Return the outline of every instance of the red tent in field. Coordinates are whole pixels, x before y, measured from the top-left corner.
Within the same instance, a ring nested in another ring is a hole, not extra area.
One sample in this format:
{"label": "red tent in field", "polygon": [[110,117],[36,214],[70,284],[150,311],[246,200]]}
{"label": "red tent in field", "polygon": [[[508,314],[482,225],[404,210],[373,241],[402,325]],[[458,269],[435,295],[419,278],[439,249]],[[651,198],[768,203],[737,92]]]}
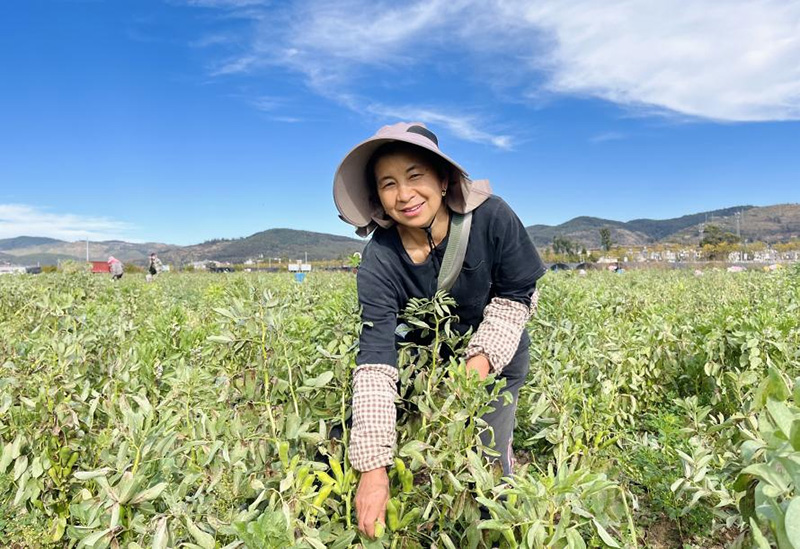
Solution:
{"label": "red tent in field", "polygon": [[92,267],[92,273],[109,273],[110,269],[109,264],[105,261],[91,261]]}

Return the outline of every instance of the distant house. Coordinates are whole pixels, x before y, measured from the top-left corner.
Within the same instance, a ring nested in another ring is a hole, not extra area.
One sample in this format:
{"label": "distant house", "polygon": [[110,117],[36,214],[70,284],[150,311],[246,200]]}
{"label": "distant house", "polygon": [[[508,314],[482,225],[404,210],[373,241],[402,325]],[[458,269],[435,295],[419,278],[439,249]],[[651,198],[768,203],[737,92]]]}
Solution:
{"label": "distant house", "polygon": [[26,267],[17,265],[7,264],[0,264],[0,275],[7,274],[26,274]]}
{"label": "distant house", "polygon": [[91,261],[92,268],[91,273],[110,273],[110,267],[107,261]]}

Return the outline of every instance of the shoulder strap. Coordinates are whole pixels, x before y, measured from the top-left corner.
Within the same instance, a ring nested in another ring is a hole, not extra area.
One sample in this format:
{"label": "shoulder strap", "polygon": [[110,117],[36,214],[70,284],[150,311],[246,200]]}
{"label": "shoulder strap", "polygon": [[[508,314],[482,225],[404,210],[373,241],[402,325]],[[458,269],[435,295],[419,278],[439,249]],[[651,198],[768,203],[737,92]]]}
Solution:
{"label": "shoulder strap", "polygon": [[452,288],[460,273],[466,253],[471,223],[472,212],[461,214],[453,212],[451,215],[448,243],[438,277],[438,290],[448,291]]}

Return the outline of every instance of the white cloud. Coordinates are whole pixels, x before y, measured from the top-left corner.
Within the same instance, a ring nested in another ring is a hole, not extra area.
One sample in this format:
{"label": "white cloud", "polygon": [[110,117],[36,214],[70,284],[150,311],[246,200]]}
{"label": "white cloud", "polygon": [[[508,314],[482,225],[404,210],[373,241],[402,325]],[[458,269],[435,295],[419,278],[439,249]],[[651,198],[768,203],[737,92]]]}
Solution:
{"label": "white cloud", "polygon": [[671,0],[648,1],[610,0],[600,3],[582,0],[568,2],[506,3],[503,17],[516,17],[549,34],[553,47],[537,55],[537,61],[550,72],[546,87],[556,93],[567,93],[598,97],[623,105],[653,107],[691,116],[727,121],[788,120],[800,117],[800,4],[771,0],[755,0],[678,2]]}
{"label": "white cloud", "polygon": [[500,149],[510,149],[512,145],[512,137],[508,135],[496,134],[491,133],[481,128],[482,124],[481,120],[474,116],[446,113],[440,111],[412,106],[402,107],[396,107],[380,105],[371,105],[365,110],[382,117],[395,118],[399,120],[414,121],[420,121],[428,124],[444,126],[454,135],[459,138],[467,141],[490,144]]}
{"label": "white cloud", "polygon": [[626,138],[626,135],[620,132],[611,131],[598,134],[593,136],[588,139],[592,143],[602,143],[604,142],[621,140]]}
{"label": "white cloud", "polygon": [[230,8],[228,9],[243,8],[264,5],[270,3],[266,0],[186,0],[186,3],[191,6],[211,8]]}
{"label": "white cloud", "polygon": [[93,241],[123,239],[134,227],[130,224],[103,217],[95,217],[48,212],[42,209],[32,206],[20,204],[0,204],[0,239],[22,236],[29,236],[48,237],[71,241],[79,240],[88,238]]}
{"label": "white cloud", "polygon": [[[800,120],[800,3],[780,0],[697,0],[691,3],[674,0],[456,0],[432,0],[402,3],[368,0],[306,0],[252,16],[253,36],[249,45],[215,71],[215,75],[250,72],[263,67],[279,65],[304,75],[309,86],[319,94],[335,99],[350,96],[373,74],[416,74],[422,68],[437,68],[442,75],[467,74],[452,85],[474,84],[483,81],[488,89],[510,85],[526,90],[506,99],[536,101],[543,93],[600,98],[649,116],[664,114],[723,121]],[[501,144],[455,124],[447,126],[460,138]],[[246,0],[198,0],[204,5],[250,5]],[[440,97],[432,97],[428,104],[451,104],[452,98],[444,91]]]}

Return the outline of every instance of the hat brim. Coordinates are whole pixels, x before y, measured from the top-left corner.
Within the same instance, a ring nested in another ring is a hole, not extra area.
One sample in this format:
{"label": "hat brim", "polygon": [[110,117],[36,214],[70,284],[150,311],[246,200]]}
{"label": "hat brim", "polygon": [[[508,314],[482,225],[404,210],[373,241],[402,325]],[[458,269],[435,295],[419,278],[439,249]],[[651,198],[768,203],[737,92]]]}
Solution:
{"label": "hat brim", "polygon": [[374,221],[366,170],[367,164],[376,150],[383,144],[396,141],[404,142],[421,147],[435,154],[453,166],[466,178],[467,174],[459,164],[443,153],[426,137],[412,133],[407,133],[401,136],[388,138],[380,137],[373,137],[359,144],[348,153],[338,167],[334,178],[333,195],[334,201],[342,219],[346,222],[358,228],[366,227]]}

